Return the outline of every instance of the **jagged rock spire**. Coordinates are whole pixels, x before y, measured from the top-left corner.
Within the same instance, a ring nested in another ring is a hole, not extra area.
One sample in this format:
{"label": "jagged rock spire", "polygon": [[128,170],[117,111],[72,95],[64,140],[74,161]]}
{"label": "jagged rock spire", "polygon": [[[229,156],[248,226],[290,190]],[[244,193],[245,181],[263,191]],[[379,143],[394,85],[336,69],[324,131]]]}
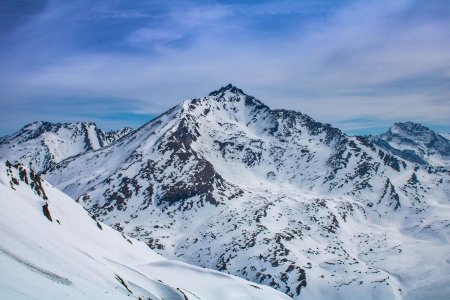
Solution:
{"label": "jagged rock spire", "polygon": [[228,91],[229,92],[237,94],[241,94],[246,95],[243,91],[243,90],[233,85],[234,84],[229,83],[229,84],[217,90],[213,91],[208,95],[211,96],[218,96]]}

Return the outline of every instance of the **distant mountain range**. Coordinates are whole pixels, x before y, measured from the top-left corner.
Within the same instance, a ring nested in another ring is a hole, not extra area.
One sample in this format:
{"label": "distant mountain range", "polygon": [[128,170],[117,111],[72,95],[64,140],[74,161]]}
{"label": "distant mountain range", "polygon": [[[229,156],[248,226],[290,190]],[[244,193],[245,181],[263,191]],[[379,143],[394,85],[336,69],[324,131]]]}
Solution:
{"label": "distant mountain range", "polygon": [[4,160],[18,161],[33,168],[37,172],[43,171],[69,157],[93,150],[97,150],[108,145],[133,131],[131,128],[125,128],[115,131],[106,132],[98,128],[95,123],[89,122],[63,123],[52,123],[39,121],[27,125],[14,134],[4,137],[0,139],[0,158]]}
{"label": "distant mountain range", "polygon": [[[25,157],[12,152],[12,146],[23,150],[24,146],[10,138],[20,140],[21,132],[0,141],[0,159],[20,160],[29,165],[38,165],[48,181],[75,199],[99,220],[145,243],[164,256],[235,275],[257,283],[268,285],[296,299],[390,299],[415,298],[446,299],[450,292],[450,201],[449,140],[427,128],[415,123],[397,123],[386,133],[375,137],[349,136],[328,124],[323,124],[300,112],[272,109],[233,85],[227,85],[204,97],[185,101],[140,128],[96,149],[83,148],[87,143],[82,143],[64,159],[44,164],[22,158],[39,157],[32,149],[42,149],[36,146],[28,146]],[[38,134],[33,140],[42,141]]]}

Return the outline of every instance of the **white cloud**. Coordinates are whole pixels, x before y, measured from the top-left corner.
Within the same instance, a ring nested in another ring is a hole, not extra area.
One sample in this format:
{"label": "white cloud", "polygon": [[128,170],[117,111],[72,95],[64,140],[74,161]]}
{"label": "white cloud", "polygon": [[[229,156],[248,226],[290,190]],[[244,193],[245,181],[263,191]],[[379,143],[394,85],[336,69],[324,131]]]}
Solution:
{"label": "white cloud", "polygon": [[[280,11],[271,8],[270,3],[255,7],[254,15],[246,6],[206,5],[180,6],[142,23],[128,32],[124,39],[125,44],[140,51],[102,51],[83,50],[51,60],[38,69],[15,70],[12,74],[0,74],[12,97],[25,99],[35,97],[90,97],[136,99],[143,101],[133,110],[148,113],[161,112],[184,99],[206,95],[209,91],[229,82],[234,83],[273,107],[295,109],[309,114],[321,121],[344,125],[349,131],[358,127],[381,127],[398,120],[411,120],[441,125],[449,125],[450,105],[450,51],[450,43],[448,19],[429,17],[414,6],[425,4],[414,1],[362,1],[340,9],[330,16],[305,21],[295,19],[296,12],[314,8],[293,6],[288,0]],[[272,14],[294,14],[290,27],[272,30],[270,20],[261,19]],[[26,85],[26,90],[20,94],[13,89],[22,89]]]}

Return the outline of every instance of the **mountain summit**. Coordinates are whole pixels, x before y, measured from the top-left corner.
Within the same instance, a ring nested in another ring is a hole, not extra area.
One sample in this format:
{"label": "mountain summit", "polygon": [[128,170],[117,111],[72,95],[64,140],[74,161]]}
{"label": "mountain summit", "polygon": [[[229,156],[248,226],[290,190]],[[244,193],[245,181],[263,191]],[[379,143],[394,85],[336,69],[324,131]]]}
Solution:
{"label": "mountain summit", "polygon": [[434,136],[420,126],[398,124],[382,139],[349,136],[328,124],[323,124],[300,112],[271,108],[232,85],[226,85],[204,97],[187,100],[136,130],[106,146],[70,157],[48,167],[43,174],[46,179],[73,197],[99,220],[143,242],[167,257],[233,274],[254,282],[269,285],[296,299],[344,298],[363,299],[401,299],[413,295],[419,298],[438,298],[441,292],[448,293],[450,273],[449,241],[450,235],[450,173],[444,168],[435,168],[432,164],[412,162],[389,145],[394,140],[432,148]]}
{"label": "mountain summit", "polygon": [[[431,199],[449,199],[450,176],[447,172],[410,163],[363,137],[350,137],[330,125],[321,123],[300,112],[273,109],[234,86],[228,85],[203,97],[185,101],[128,135],[106,147],[69,158],[48,169],[43,176],[72,196],[101,221],[146,243],[161,254],[197,265],[222,271],[273,287],[295,298],[341,298],[372,299],[374,294],[379,298],[401,298],[408,293],[428,295],[441,286],[442,281],[426,278],[430,267],[450,276],[448,264],[442,264],[450,251],[448,245],[450,208],[448,203]],[[411,261],[414,271],[412,276],[410,265],[403,265],[401,261]]]}
{"label": "mountain summit", "polygon": [[375,142],[375,143],[384,149],[394,153],[406,160],[416,163],[427,165],[447,167],[450,166],[450,141],[427,127],[413,122],[406,122],[402,123],[396,123],[385,133],[371,139]]}
{"label": "mountain summit", "polygon": [[96,124],[91,122],[61,123],[54,123],[38,121],[25,126],[15,134],[0,139],[0,160],[20,161],[21,163],[31,167],[37,172],[41,172],[69,157],[88,151],[97,150],[108,145],[133,131],[131,128],[125,128],[115,131],[106,132],[98,128]]}
{"label": "mountain summit", "polygon": [[230,83],[230,84],[227,85],[221,88],[210,93],[209,92],[209,96],[217,96],[225,94],[227,92],[235,94],[246,95],[241,89],[235,86]]}

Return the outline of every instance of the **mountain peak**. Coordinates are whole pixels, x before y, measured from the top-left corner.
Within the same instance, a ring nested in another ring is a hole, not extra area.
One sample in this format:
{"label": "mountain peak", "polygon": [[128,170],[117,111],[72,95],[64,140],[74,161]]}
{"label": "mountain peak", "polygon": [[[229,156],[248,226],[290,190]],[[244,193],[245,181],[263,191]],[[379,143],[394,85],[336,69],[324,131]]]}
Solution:
{"label": "mountain peak", "polygon": [[429,128],[418,123],[413,122],[409,121],[407,122],[398,122],[393,125],[383,136],[389,137],[387,139],[399,138],[404,139],[408,139],[412,140],[416,142],[422,142],[429,143],[436,139],[438,135],[434,131]]}
{"label": "mountain peak", "polygon": [[217,90],[213,91],[208,95],[211,96],[218,96],[227,92],[238,94],[247,95],[242,91],[243,90],[239,88],[230,83],[228,85],[224,86]]}
{"label": "mountain peak", "polygon": [[90,126],[97,127],[96,123],[89,121],[81,121],[69,123],[54,123],[46,121],[36,121],[31,123],[24,126],[21,130],[22,131],[27,131],[40,130],[42,134],[42,132],[56,130],[62,127],[67,128],[73,128],[81,126],[88,127]]}
{"label": "mountain peak", "polygon": [[225,86],[224,86],[219,89],[209,93],[208,97],[214,97],[213,100],[221,102],[240,102],[245,103],[246,106],[253,106],[259,108],[269,109],[270,108],[259,100],[254,97],[247,94],[241,89],[231,83]]}
{"label": "mountain peak", "polygon": [[393,123],[395,124],[391,127],[391,131],[395,131],[399,129],[403,131],[412,133],[414,132],[418,133],[419,132],[429,132],[432,130],[431,129],[418,123],[410,122],[412,121],[408,121],[406,122],[401,122]]}
{"label": "mountain peak", "polygon": [[[36,121],[25,126],[17,132],[0,140],[0,160],[20,161],[28,166],[32,166],[37,172],[41,172],[53,165],[69,157],[92,150],[97,150],[110,144],[133,131],[131,128],[125,128],[114,131],[106,132],[98,128],[95,123],[87,121],[83,121],[71,123],[54,123],[42,121]],[[15,147],[21,145],[21,148]]]}
{"label": "mountain peak", "polygon": [[446,138],[439,135],[431,129],[418,123],[408,121],[395,123],[386,133],[381,134],[376,142],[379,146],[392,152],[406,160],[421,164],[429,164],[435,166],[449,166],[450,148],[450,143]]}
{"label": "mountain peak", "polygon": [[34,121],[34,122],[27,124],[24,126],[23,127],[21,130],[34,130],[41,127],[41,126],[45,126],[46,124],[50,124],[49,122],[43,121]]}
{"label": "mountain peak", "polygon": [[425,143],[429,143],[437,139],[437,134],[431,129],[421,124],[409,121],[405,122],[397,122],[392,125],[386,133],[380,135],[384,140],[391,141],[395,139],[399,139],[404,143],[408,140],[411,142],[418,143],[422,142]]}

